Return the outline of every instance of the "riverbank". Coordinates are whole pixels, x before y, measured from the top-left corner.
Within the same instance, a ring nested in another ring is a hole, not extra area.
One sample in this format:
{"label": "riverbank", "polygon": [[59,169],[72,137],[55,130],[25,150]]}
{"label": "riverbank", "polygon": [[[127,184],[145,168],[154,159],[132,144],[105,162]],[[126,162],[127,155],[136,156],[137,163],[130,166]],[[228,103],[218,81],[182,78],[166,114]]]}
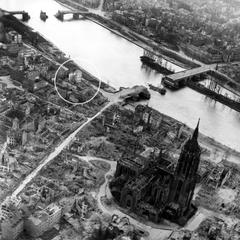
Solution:
{"label": "riverbank", "polygon": [[[185,68],[185,69],[198,67],[203,64],[195,59],[192,59],[182,52],[178,52],[171,49],[167,48],[167,46],[161,45],[155,42],[151,39],[141,35],[126,27],[106,17],[103,17],[104,13],[100,12],[99,13],[94,10],[88,9],[90,12],[86,18],[103,27],[115,34],[148,51],[149,51],[158,56],[165,59],[170,62],[181,67]],[[240,86],[237,82],[225,75],[219,72],[217,77],[224,78],[227,83],[225,88],[226,88],[233,92],[239,88]],[[54,0],[59,3],[65,7],[75,10],[82,6],[81,4],[74,2],[70,0]],[[74,9],[72,2],[77,7]]]}
{"label": "riverbank", "polygon": [[65,5],[67,1],[68,6],[72,8],[70,9],[87,11],[89,10],[87,8],[80,5],[74,2],[65,0],[55,0],[56,2],[60,4],[65,6]]}
{"label": "riverbank", "polygon": [[[238,133],[238,127],[236,112],[229,113],[229,109],[217,103],[210,102],[205,100],[205,97],[187,88],[183,90],[175,93],[168,92],[163,98],[156,93],[152,92],[152,97],[149,104],[160,111],[165,113],[194,127],[195,120],[200,116],[202,120],[203,129],[205,134],[217,139],[219,141],[231,147],[234,146],[234,148],[239,149],[237,144],[238,140],[232,133]],[[59,27],[57,29],[66,29],[71,26],[71,31],[75,31],[76,27],[79,26],[79,31],[83,34],[84,26],[91,27],[91,34],[86,34],[87,41],[82,40],[84,44],[94,44],[94,34],[95,28],[99,36],[102,42],[106,34],[109,38],[109,41],[113,40],[113,48],[111,45],[111,41],[109,47],[110,52],[99,50],[97,48],[93,48],[99,58],[104,60],[110,59],[116,73],[121,72],[121,68],[115,65],[124,64],[126,59],[126,64],[130,67],[134,60],[137,62],[133,67],[138,75],[142,79],[138,81],[139,85],[146,82],[157,83],[157,79],[147,75],[148,74],[145,69],[141,69],[142,74],[139,74],[140,64],[139,57],[141,53],[141,49],[118,37],[96,24],[92,23],[89,21],[75,21],[63,23],[52,17],[52,21],[48,21],[45,25],[53,28],[52,23]],[[114,79],[114,81],[121,83],[116,85],[128,87],[127,80],[121,80],[124,79],[129,79],[129,84],[131,81],[131,76],[135,77],[133,71],[126,70],[127,73],[121,73],[121,78],[117,75],[116,79],[111,70],[108,73],[108,69],[105,65],[100,67],[100,70],[107,72],[104,77]],[[45,36],[55,43],[67,52],[73,56],[75,56],[74,49],[68,47],[67,45],[71,45],[71,38],[67,38],[66,45],[57,39],[55,40],[53,36],[45,31],[38,30]],[[84,57],[95,57],[91,52],[91,46],[86,45],[87,50],[86,51],[90,53],[85,53],[84,47],[79,46],[80,44],[76,45],[80,47],[76,51],[76,56],[80,56],[83,52]],[[126,50],[125,52],[131,51],[132,47],[137,52],[133,54],[124,54],[124,52],[120,52],[115,55],[123,55],[123,57],[116,57],[108,54],[113,54],[112,50]],[[53,3],[53,10],[51,10],[51,16],[53,16],[57,9],[62,9],[62,7],[55,3]],[[31,22],[28,23],[35,29],[41,29],[43,24],[39,21],[39,25]],[[216,130],[212,119],[219,120]],[[100,44],[101,48],[105,47],[107,49],[108,43]],[[93,63],[98,64],[99,60],[95,61],[93,58]],[[122,47],[114,47],[117,43]],[[226,131],[231,131],[231,134],[227,135]],[[80,37],[75,40],[80,41],[81,37]],[[39,6],[41,10],[43,7]],[[189,117],[185,118],[187,114]],[[222,130],[217,130],[221,128]]]}
{"label": "riverbank", "polygon": [[[5,16],[4,15],[3,21],[4,25],[8,27],[12,28],[23,36],[23,40],[37,50],[46,55],[46,57],[54,63],[54,64],[59,65],[63,63],[68,60],[68,59],[64,53],[56,47],[53,43],[48,40],[38,32],[35,32],[32,28],[27,25],[23,23],[13,16],[9,15]],[[83,74],[83,78],[87,80],[93,84],[95,86],[99,86],[99,82],[101,82],[100,87],[102,89],[107,92],[113,93],[117,91],[117,90],[112,87],[91,74],[80,66],[78,66],[81,70]],[[73,64],[67,64],[70,66]]]}
{"label": "riverbank", "polygon": [[[161,46],[158,44],[153,43],[151,39],[148,39],[131,30],[126,27],[119,24],[110,19],[107,18],[91,12],[86,16],[85,17],[91,21],[107,29],[113,33],[129,41],[143,49],[151,52],[157,56],[161,57],[170,62],[183,68],[191,68],[198,67],[201,65],[200,64],[193,61],[188,58],[184,58],[181,54],[174,51],[165,47]],[[72,10],[79,10],[78,7],[74,7],[72,6],[74,5],[70,4],[70,1],[64,0],[58,1],[60,0],[54,0],[57,2],[65,7],[66,7]],[[76,4],[80,7],[82,6],[78,4]]]}
{"label": "riverbank", "polygon": [[[223,157],[220,159],[211,159],[212,162],[219,162],[223,161],[239,165],[240,167],[240,152],[234,149],[219,142],[213,138],[201,133],[201,122],[200,124],[199,142],[202,147],[209,149],[213,152],[218,152],[220,157],[221,156]],[[174,123],[171,125],[175,125],[178,124],[182,125],[184,129],[188,134],[190,136],[194,130],[194,129],[190,127],[184,123],[170,116],[156,110],[152,108],[154,112],[159,113],[162,117],[165,120],[170,123],[170,122]],[[146,105],[145,104],[144,102],[139,102],[141,103],[135,103],[130,105],[126,105],[125,108],[133,111],[135,109],[137,105],[142,104]],[[227,154],[228,158],[227,159],[223,159]],[[239,159],[239,162],[236,160]],[[152,91],[151,89],[150,92]]]}
{"label": "riverbank", "polygon": [[145,39],[139,35],[127,29],[115,22],[109,19],[103,17],[99,15],[92,13],[90,13],[86,18],[107,29],[115,34],[120,36],[136,45],[144,50],[146,50],[152,53],[157,56],[165,59],[165,60],[183,68],[190,68],[199,67],[199,65],[184,58],[171,50],[161,47],[152,44],[149,39]]}

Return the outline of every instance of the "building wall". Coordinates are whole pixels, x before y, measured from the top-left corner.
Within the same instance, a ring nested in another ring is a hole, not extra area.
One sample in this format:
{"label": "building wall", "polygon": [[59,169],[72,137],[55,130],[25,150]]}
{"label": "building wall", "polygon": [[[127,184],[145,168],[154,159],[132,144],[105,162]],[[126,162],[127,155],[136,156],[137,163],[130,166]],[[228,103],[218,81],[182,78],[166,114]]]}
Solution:
{"label": "building wall", "polygon": [[137,199],[140,199],[140,196],[137,196],[137,194],[133,192],[129,189],[127,188],[129,187],[124,187],[124,188],[121,193],[121,197],[120,202],[121,206],[122,206],[133,211],[136,209],[137,205]]}
{"label": "building wall", "polygon": [[188,210],[189,207],[193,196],[196,183],[196,179],[198,167],[200,159],[200,149],[199,147],[191,149],[186,149],[185,146],[189,143],[186,143],[186,144],[183,148],[182,152],[179,159],[177,167],[175,172],[174,179],[171,185],[171,190],[169,198],[169,201],[172,202],[179,204],[180,208],[180,215],[183,215],[186,210]]}
{"label": "building wall", "polygon": [[51,229],[55,224],[59,222],[62,214],[62,212],[60,208],[56,212],[51,215],[48,215],[47,219],[45,221],[41,221],[39,224],[35,224],[32,218],[31,217],[27,219],[25,224],[25,228],[30,235],[30,236],[34,237],[38,237],[42,235],[45,232]]}
{"label": "building wall", "polygon": [[2,240],[13,240],[17,239],[18,236],[22,233],[23,229],[23,220],[20,220],[17,224],[13,226],[9,221],[5,221],[1,224],[2,234]]}

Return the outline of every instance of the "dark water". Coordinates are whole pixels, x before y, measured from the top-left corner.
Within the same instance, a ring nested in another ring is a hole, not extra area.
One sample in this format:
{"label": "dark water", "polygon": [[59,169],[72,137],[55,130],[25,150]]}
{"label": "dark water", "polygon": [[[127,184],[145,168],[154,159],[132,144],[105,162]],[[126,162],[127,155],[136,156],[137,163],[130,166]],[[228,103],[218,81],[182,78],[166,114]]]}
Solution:
{"label": "dark water", "polygon": [[240,95],[238,95],[223,87],[218,84],[217,82],[210,79],[207,79],[199,83],[201,84],[207,88],[218,93],[231,99],[235,101],[240,102]]}
{"label": "dark water", "polygon": [[[150,83],[158,85],[161,81],[161,75],[142,67],[139,57],[143,54],[143,50],[124,39],[112,33],[106,29],[90,21],[86,20],[59,22],[53,15],[59,10],[64,8],[53,0],[0,0],[0,7],[10,10],[24,10],[29,12],[31,18],[28,24],[47,38],[68,55],[74,58],[78,58],[85,68],[89,69],[93,66],[104,81],[109,83],[116,88],[122,86],[145,85]],[[199,117],[201,118],[201,123],[200,128],[201,132],[235,149],[240,150],[240,114],[221,104],[207,99],[202,95],[190,89],[186,88],[176,92],[168,91],[166,95],[162,96],[155,92],[152,92],[152,96],[149,105],[164,113],[173,117],[185,123],[191,127],[195,126]],[[39,15],[41,10],[46,11],[50,18],[45,23],[40,20]],[[174,65],[175,71],[180,71],[182,69]]]}

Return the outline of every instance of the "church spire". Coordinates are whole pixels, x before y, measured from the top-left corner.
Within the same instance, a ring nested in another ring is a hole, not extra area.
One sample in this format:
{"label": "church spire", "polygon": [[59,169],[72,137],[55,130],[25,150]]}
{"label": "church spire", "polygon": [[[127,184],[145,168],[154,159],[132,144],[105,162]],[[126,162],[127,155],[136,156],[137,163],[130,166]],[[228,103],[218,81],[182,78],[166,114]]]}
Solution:
{"label": "church spire", "polygon": [[190,150],[188,151],[193,151],[199,148],[198,140],[199,130],[200,119],[199,118],[198,123],[192,135],[193,136],[189,138],[187,142],[184,146],[184,148]]}
{"label": "church spire", "polygon": [[196,127],[192,136],[192,140],[197,140],[198,139],[199,129],[200,119],[199,117],[198,123]]}

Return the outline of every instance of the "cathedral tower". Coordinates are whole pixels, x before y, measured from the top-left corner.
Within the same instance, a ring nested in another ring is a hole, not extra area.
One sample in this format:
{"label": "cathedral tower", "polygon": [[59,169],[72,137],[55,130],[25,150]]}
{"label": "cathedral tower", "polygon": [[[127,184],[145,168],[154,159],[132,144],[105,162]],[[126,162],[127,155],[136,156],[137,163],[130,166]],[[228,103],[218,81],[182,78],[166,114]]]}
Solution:
{"label": "cathedral tower", "polygon": [[198,143],[199,125],[199,120],[197,126],[191,138],[187,141],[182,150],[180,156],[174,175],[174,179],[172,183],[170,197],[170,202],[177,204],[179,208],[180,217],[184,215],[189,209],[193,196],[197,178],[197,173],[200,160],[201,149]]}

